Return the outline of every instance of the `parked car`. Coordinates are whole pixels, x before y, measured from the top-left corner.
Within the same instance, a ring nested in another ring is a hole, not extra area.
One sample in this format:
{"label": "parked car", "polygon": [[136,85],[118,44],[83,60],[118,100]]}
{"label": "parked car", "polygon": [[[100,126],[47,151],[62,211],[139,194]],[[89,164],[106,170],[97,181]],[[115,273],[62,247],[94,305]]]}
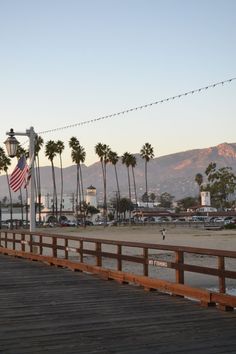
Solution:
{"label": "parked car", "polygon": [[85,225],[89,226],[93,226],[94,224],[92,221],[88,220],[86,220],[85,223]]}
{"label": "parked car", "polygon": [[63,220],[60,224],[61,227],[71,227],[69,226],[73,227],[76,226],[76,222],[68,220]]}

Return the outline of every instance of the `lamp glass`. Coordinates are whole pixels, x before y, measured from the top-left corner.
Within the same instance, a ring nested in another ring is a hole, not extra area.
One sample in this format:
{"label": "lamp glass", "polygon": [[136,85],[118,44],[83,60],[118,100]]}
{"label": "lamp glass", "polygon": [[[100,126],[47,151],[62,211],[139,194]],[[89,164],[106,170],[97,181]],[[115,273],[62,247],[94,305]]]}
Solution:
{"label": "lamp glass", "polygon": [[13,136],[9,136],[5,142],[3,143],[6,145],[6,149],[9,156],[10,157],[15,157],[17,152],[17,150],[19,143],[17,139]]}

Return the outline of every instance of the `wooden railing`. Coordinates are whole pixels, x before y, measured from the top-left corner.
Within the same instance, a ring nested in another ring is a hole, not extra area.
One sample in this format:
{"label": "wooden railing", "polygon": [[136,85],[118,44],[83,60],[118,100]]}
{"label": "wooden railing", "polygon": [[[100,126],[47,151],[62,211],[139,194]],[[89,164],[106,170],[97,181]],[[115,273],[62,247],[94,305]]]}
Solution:
{"label": "wooden railing", "polygon": [[[227,279],[236,279],[236,252],[232,251],[154,244],[87,238],[75,236],[57,235],[39,232],[33,233],[22,230],[0,231],[0,253],[42,261],[48,264],[69,268],[73,270],[85,271],[97,274],[106,279],[113,279],[123,283],[133,283],[141,285],[147,290],[155,290],[199,300],[202,305],[209,306],[217,305],[222,310],[233,310],[236,306],[236,296],[226,294]],[[189,272],[215,277],[218,291],[200,288],[188,284],[184,276]],[[172,279],[160,279],[160,268],[172,269]],[[200,264],[195,264],[186,260],[190,255],[198,255],[201,260]],[[204,259],[215,263],[210,267],[204,265]],[[230,259],[231,266],[227,265]]]}

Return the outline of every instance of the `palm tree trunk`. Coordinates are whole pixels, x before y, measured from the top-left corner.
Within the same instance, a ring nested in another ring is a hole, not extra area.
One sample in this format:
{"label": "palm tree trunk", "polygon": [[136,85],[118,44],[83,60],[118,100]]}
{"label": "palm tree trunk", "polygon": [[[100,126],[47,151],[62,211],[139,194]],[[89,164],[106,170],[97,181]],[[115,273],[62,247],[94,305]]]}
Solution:
{"label": "palm tree trunk", "polygon": [[134,186],[135,199],[136,207],[137,205],[137,194],[136,183],[135,179],[134,168],[132,167],[133,182]]}
{"label": "palm tree trunk", "polygon": [[76,182],[76,222],[78,228],[78,213],[79,209],[78,211],[79,207],[79,167],[77,163],[76,168],[77,166]]}
{"label": "palm tree trunk", "polygon": [[63,203],[62,205],[63,197],[63,175],[62,162],[61,153],[60,156],[60,162],[61,178],[61,189],[60,204],[60,220],[62,216],[62,209]]}
{"label": "palm tree trunk", "polygon": [[103,177],[103,188],[104,192],[103,199],[103,211],[104,215],[103,215],[105,219],[105,225],[107,224],[107,220],[106,207],[106,170],[105,166],[106,168],[105,162],[104,164],[102,160],[100,160],[101,164],[102,171]]}
{"label": "palm tree trunk", "polygon": [[107,186],[106,181],[106,163],[104,163],[104,203],[105,219],[105,225],[107,225],[107,191],[106,184]]}
{"label": "palm tree trunk", "polygon": [[8,186],[9,193],[10,205],[10,229],[13,229],[13,210],[12,199],[12,195],[9,182],[9,177],[7,172],[6,170],[6,174]]}
{"label": "palm tree trunk", "polygon": [[145,176],[146,190],[147,204],[147,208],[148,206],[149,199],[148,194],[148,190],[147,175],[147,160],[145,160]]}
{"label": "palm tree trunk", "polygon": [[56,216],[56,221],[58,221],[58,217],[57,212],[58,212],[57,207],[57,201],[56,188],[55,171],[53,161],[51,161],[52,169],[53,185],[53,216]]}
{"label": "palm tree trunk", "polygon": [[116,180],[117,187],[118,197],[120,201],[120,190],[118,181],[118,177],[116,165],[114,165]]}
{"label": "palm tree trunk", "polygon": [[[130,178],[129,167],[127,166],[128,179],[128,183],[129,197],[129,198],[131,202],[131,189]],[[129,221],[131,221],[131,211],[129,207]]]}
{"label": "palm tree trunk", "polygon": [[[118,179],[117,169],[115,163],[114,166],[116,179],[117,189],[117,197],[116,195],[117,199],[117,205],[119,205],[120,201],[120,191]],[[120,218],[120,213],[118,211],[118,206],[117,209],[117,220],[121,219]]]}
{"label": "palm tree trunk", "polygon": [[81,202],[82,204],[81,188],[80,173],[80,163],[78,163],[78,191],[79,197],[78,204],[79,202],[78,206],[79,205],[80,216],[81,218],[82,211],[82,207]]}
{"label": "palm tree trunk", "polygon": [[83,182],[82,171],[81,164],[79,165],[80,175],[81,191],[82,200],[83,208],[83,215],[84,227],[86,227],[86,217],[84,201],[84,193]]}

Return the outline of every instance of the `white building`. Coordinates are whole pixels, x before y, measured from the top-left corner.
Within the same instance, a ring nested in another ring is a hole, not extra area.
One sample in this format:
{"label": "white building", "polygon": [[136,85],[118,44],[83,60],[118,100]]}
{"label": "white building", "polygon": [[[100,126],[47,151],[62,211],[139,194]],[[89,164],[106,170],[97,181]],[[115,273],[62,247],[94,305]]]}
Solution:
{"label": "white building", "polygon": [[201,194],[201,206],[209,206],[207,207],[211,206],[211,199],[210,192],[208,191],[202,191]]}
{"label": "white building", "polygon": [[[62,204],[62,211],[75,211],[76,203],[76,197],[74,193],[66,195],[66,194],[63,195]],[[96,188],[91,185],[86,189],[86,193],[85,198],[86,203],[97,208],[97,197]],[[42,203],[44,209],[51,210],[53,209],[53,195],[48,193],[49,194],[43,195],[41,197],[41,205]],[[57,203],[58,211],[60,208],[60,204],[61,200],[59,194],[57,197]]]}
{"label": "white building", "polygon": [[[71,195],[63,195],[62,204],[62,211],[73,211],[75,206],[75,198],[74,194],[69,194]],[[47,195],[41,196],[41,204],[42,204],[44,209],[51,210],[53,209],[53,196],[48,193]],[[57,199],[58,211],[60,208],[60,197],[57,197]]]}
{"label": "white building", "polygon": [[93,207],[97,208],[97,197],[96,188],[94,186],[90,185],[87,189],[86,191],[86,195],[85,199],[86,203]]}

